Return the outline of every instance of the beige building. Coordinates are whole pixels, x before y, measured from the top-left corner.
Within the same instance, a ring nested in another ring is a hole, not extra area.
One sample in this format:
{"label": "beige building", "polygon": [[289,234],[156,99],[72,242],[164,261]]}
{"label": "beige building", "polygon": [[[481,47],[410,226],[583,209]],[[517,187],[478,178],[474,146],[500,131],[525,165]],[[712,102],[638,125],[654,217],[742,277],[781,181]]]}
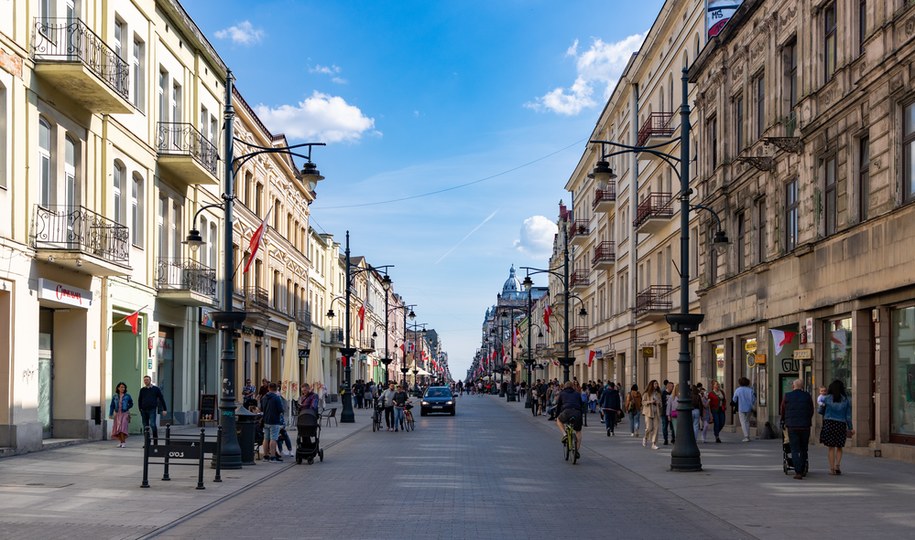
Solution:
{"label": "beige building", "polygon": [[851,392],[856,432],[851,444],[865,452],[915,459],[915,289],[911,280],[912,250],[908,248],[915,224],[915,97],[912,64],[915,53],[915,6],[911,2],[747,1],[691,68],[700,118],[697,124],[705,149],[699,158],[698,190],[721,212],[733,243],[726,257],[702,256],[700,294],[706,320],[701,330],[705,369],[730,383],[743,374],[751,378],[761,400],[757,423],[775,420],[779,399],[792,378],[802,377],[812,389],[841,379]]}
{"label": "beige building", "polygon": [[[571,207],[561,206],[550,268],[562,273],[565,242],[569,250],[569,285],[574,297],[569,308],[570,355],[576,359],[570,374],[581,381],[610,379],[643,388],[649,380],[677,379],[678,334],[672,333],[664,315],[681,309],[678,271],[680,226],[678,162],[669,163],[650,153],[608,155],[619,150],[609,145],[589,144],[565,187],[572,195]],[[681,70],[694,61],[705,38],[702,1],[666,1],[637,54],[633,55],[595,125],[590,138],[634,146],[645,146],[672,140],[660,151],[679,157],[680,113],[682,98]],[[550,305],[556,323],[548,341],[548,376],[562,378],[562,369],[553,361],[562,354],[563,283],[558,275],[549,275]],[[689,311],[699,311],[695,265],[690,269]],[[616,178],[606,179],[592,173],[603,155]],[[691,252],[697,251],[700,216],[691,215]],[[694,362],[693,378],[702,377],[701,362]],[[588,311],[585,318],[577,316],[582,306]],[[588,367],[591,350],[595,358]],[[690,100],[696,92],[690,88]]]}

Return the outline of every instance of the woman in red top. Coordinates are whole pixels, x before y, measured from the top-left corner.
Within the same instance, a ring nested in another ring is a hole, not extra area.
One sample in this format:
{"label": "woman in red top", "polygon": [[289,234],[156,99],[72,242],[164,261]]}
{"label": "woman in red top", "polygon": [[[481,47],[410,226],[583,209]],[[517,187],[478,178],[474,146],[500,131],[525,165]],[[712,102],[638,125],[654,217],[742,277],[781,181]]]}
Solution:
{"label": "woman in red top", "polygon": [[711,387],[708,393],[709,407],[714,425],[714,433],[716,443],[721,443],[720,434],[725,422],[725,409],[727,401],[724,393],[718,381],[714,380],[711,383]]}

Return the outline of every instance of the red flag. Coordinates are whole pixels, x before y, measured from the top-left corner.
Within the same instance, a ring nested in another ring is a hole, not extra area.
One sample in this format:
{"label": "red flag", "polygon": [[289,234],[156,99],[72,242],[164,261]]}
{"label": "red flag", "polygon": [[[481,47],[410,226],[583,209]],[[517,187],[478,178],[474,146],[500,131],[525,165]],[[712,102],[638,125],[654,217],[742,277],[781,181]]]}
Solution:
{"label": "red flag", "polygon": [[520,328],[516,326],[512,338],[512,344],[513,346],[517,346],[517,344],[520,340],[521,334]]}
{"label": "red flag", "polygon": [[358,312],[358,314],[360,322],[360,326],[359,328],[360,332],[362,332],[364,328],[365,308],[364,303],[360,308]]}
{"label": "red flag", "polygon": [[596,355],[596,351],[592,350],[589,350],[588,365],[588,367],[591,367],[594,359]]}
{"label": "red flag", "polygon": [[272,206],[268,211],[261,224],[252,235],[250,241],[248,250],[250,254],[247,262],[242,272],[246,274],[254,260],[262,240],[270,215],[273,209]]}
{"label": "red flag", "polygon": [[130,326],[134,335],[138,334],[139,324],[139,311],[136,311],[125,318],[126,321]]}
{"label": "red flag", "polygon": [[548,333],[551,331],[550,318],[552,314],[552,310],[550,305],[547,305],[544,311],[543,316],[543,320],[546,327]]}

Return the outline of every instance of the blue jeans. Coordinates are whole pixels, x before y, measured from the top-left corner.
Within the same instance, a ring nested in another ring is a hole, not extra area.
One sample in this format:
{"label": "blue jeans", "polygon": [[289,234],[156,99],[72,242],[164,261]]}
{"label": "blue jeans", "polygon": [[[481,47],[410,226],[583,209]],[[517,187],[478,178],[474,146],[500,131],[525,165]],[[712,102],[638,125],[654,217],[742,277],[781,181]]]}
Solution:
{"label": "blue jeans", "polygon": [[665,443],[669,442],[668,441],[668,430],[673,436],[673,424],[672,420],[665,414],[661,416],[661,429],[663,438]]}
{"label": "blue jeans", "polygon": [[617,411],[613,409],[606,409],[606,408],[602,410],[604,416],[604,420],[606,428],[609,433],[613,433],[615,427],[617,415]]}
{"label": "blue jeans", "polygon": [[404,418],[404,408],[395,406],[394,409],[394,428],[396,432],[399,429]]}
{"label": "blue jeans", "polygon": [[695,440],[699,441],[700,412],[700,409],[692,409],[693,428]]}
{"label": "blue jeans", "polygon": [[640,411],[633,411],[627,413],[629,420],[631,433],[637,433],[639,429],[640,423]]}
{"label": "blue jeans", "polygon": [[793,467],[796,473],[802,475],[806,474],[808,463],[808,450],[810,435],[810,428],[799,430],[788,429],[788,434],[791,451]]}
{"label": "blue jeans", "polygon": [[717,440],[723,427],[726,420],[725,415],[725,411],[721,410],[712,411],[712,415],[714,424],[713,428],[714,430],[714,434]]}
{"label": "blue jeans", "polygon": [[150,427],[152,436],[156,440],[158,436],[157,423],[158,425],[158,414],[157,409],[140,409],[142,424],[144,428]]}

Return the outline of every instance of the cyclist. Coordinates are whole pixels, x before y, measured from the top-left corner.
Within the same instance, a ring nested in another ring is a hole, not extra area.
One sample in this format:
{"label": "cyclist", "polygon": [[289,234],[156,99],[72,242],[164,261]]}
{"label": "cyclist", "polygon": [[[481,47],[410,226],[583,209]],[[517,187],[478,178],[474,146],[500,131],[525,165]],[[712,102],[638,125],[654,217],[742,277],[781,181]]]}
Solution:
{"label": "cyclist", "polygon": [[558,414],[556,421],[558,427],[563,434],[563,440],[565,443],[565,434],[566,424],[571,424],[575,433],[576,439],[576,459],[580,457],[579,451],[582,441],[582,401],[580,391],[576,391],[572,382],[566,382],[558,396],[556,407]]}

